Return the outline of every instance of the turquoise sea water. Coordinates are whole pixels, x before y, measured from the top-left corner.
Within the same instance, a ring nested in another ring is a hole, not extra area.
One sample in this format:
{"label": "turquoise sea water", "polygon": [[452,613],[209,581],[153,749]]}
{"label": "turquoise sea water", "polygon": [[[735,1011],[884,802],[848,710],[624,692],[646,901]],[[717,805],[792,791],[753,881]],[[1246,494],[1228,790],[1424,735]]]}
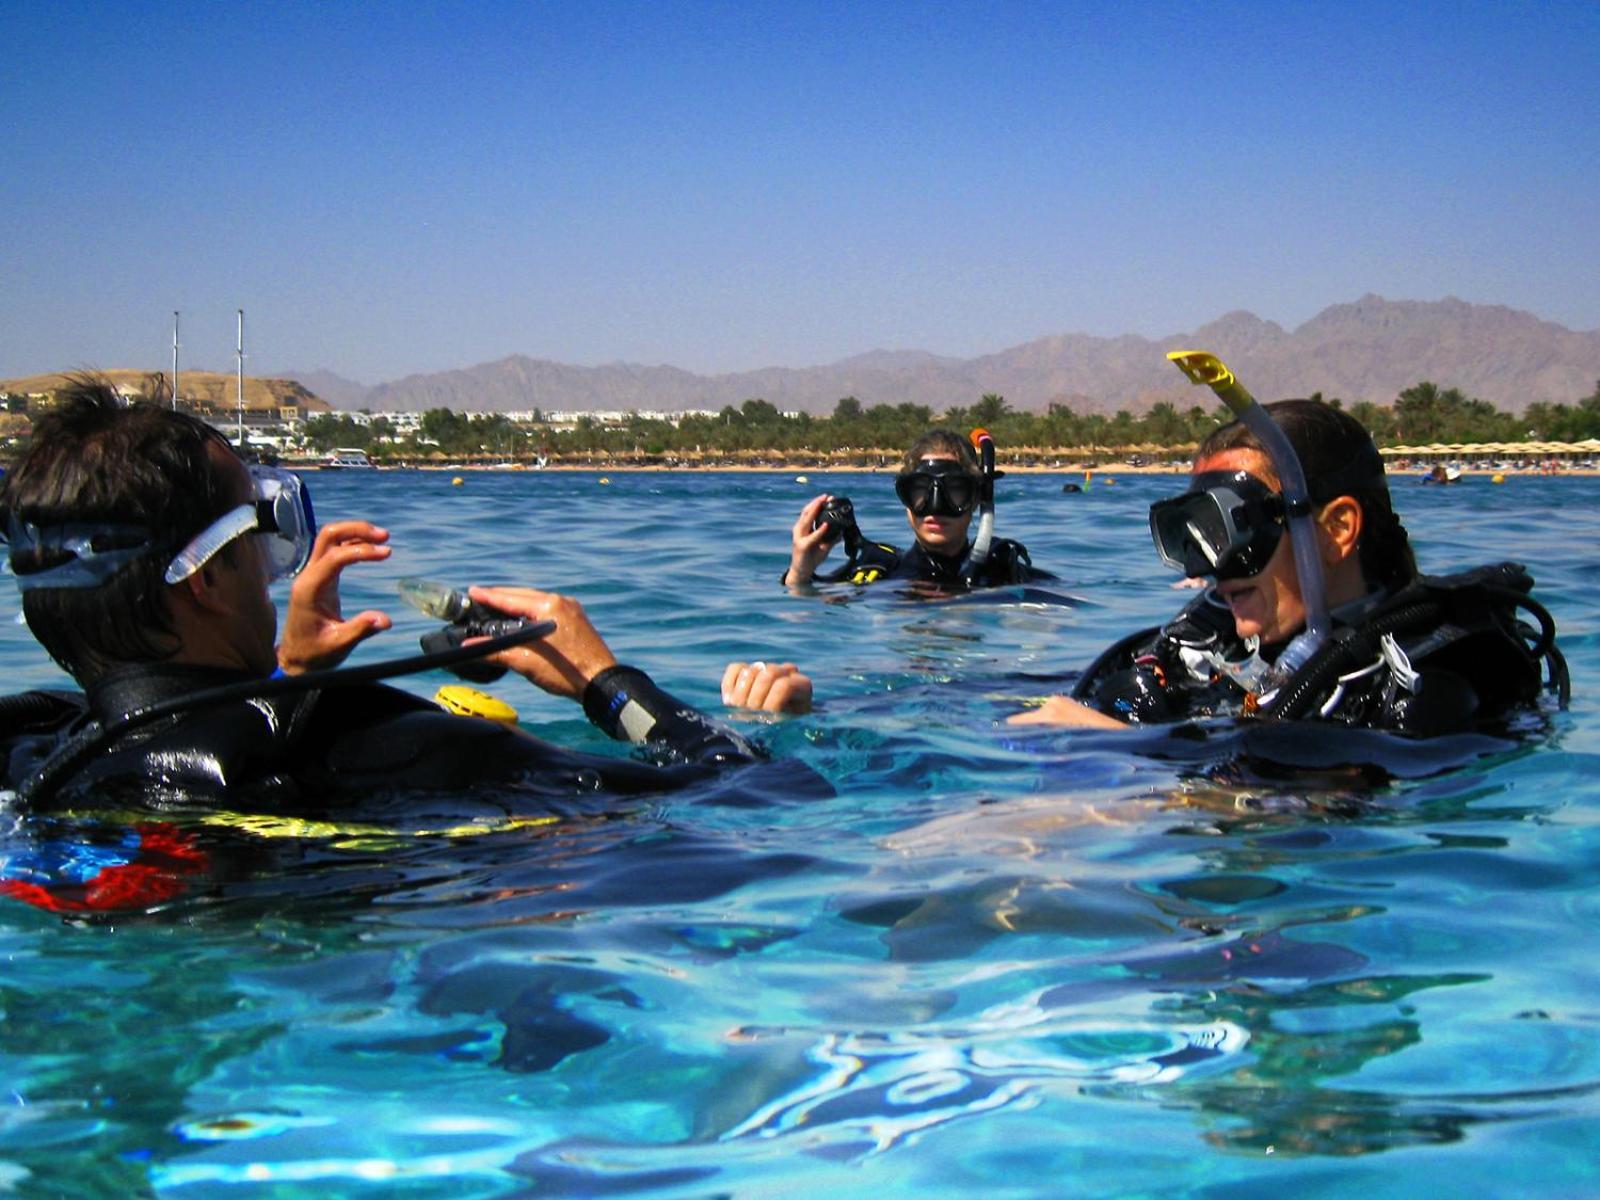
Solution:
{"label": "turquoise sea water", "polygon": [[[1119,636],[1180,606],[1144,532],[1145,510],[1175,479],[1098,477],[1083,494],[1062,494],[1072,475],[1005,478],[998,531],[1022,539],[1062,585],[934,603],[879,588],[794,597],[779,586],[793,514],[817,490],[849,493],[870,536],[899,541],[904,524],[887,475],[509,473],[311,475],[320,517],[373,516],[394,532],[394,560],[350,574],[346,608],[385,607],[398,624],[356,661],[408,654],[428,624],[393,600],[399,576],[526,583],[577,593],[623,658],[715,713],[720,670],[729,657],[795,658],[816,676],[821,706],[813,717],[740,726],[832,782],[833,798],[797,800],[769,772],[554,824],[465,832],[450,802],[419,799],[401,831],[185,828],[211,858],[173,899],[148,914],[74,922],[0,899],[0,1194],[76,1197],[929,1196],[1578,1196],[1599,1194],[1600,1004],[1593,989],[1600,914],[1599,479],[1542,479],[1394,489],[1426,570],[1514,557],[1531,565],[1573,668],[1574,704],[1527,744],[1454,747],[1383,782],[1249,770],[1221,743],[1009,730],[1001,719]],[[541,736],[618,754],[575,710],[513,679],[492,687]],[[8,691],[62,682],[20,625],[2,624],[0,650]],[[14,863],[50,838],[107,843],[118,828],[44,827],[6,810],[0,853]],[[447,678],[406,680],[426,695]]]}

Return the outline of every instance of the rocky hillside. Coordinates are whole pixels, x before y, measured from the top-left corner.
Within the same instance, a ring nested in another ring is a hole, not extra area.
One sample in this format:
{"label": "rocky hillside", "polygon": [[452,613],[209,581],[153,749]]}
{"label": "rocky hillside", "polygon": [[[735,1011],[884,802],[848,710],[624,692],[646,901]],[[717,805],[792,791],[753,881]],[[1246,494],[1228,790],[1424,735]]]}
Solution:
{"label": "rocky hillside", "polygon": [[[247,409],[278,408],[293,404],[304,413],[329,412],[333,407],[294,378],[247,377],[244,381],[244,401]],[[211,372],[180,370],[179,389],[181,397],[226,410],[237,406],[237,383],[235,375]],[[52,391],[63,386],[68,378],[67,372],[0,381],[0,391],[26,394]],[[110,369],[92,373],[109,380],[120,389],[134,389],[142,393],[149,391],[154,373],[129,369]]]}
{"label": "rocky hillside", "polygon": [[797,369],[777,368],[705,377],[668,366],[611,365],[589,368],[517,356],[457,371],[412,376],[366,389],[342,380],[340,406],[402,411],[444,407],[466,411],[715,409],[759,396],[782,409],[830,413],[839,397],[853,395],[866,404],[913,402],[938,410],[971,403],[986,392],[1000,392],[1014,408],[1041,409],[1053,401],[1068,401],[1081,409],[1142,411],[1158,400],[1195,404],[1197,395],[1163,356],[1169,348],[1205,348],[1222,357],[1263,400],[1318,392],[1347,401],[1392,402],[1399,391],[1425,379],[1517,412],[1534,400],[1571,403],[1591,393],[1600,377],[1600,332],[1576,332],[1516,310],[1451,300],[1396,303],[1370,294],[1353,303],[1332,306],[1292,331],[1243,311],[1231,313],[1193,331],[1153,340],[1131,335],[1106,339],[1073,333],[1049,337],[973,359],[954,359],[921,352],[874,352],[825,366]]}

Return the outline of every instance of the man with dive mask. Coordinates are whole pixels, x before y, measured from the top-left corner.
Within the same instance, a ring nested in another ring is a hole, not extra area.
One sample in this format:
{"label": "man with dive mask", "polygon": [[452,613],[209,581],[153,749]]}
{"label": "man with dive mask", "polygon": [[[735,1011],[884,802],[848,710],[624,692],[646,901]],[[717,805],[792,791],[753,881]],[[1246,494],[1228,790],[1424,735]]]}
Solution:
{"label": "man with dive mask", "polygon": [[[389,558],[388,533],[366,521],[338,521],[318,530],[307,490],[293,473],[244,463],[220,433],[196,418],[156,404],[126,404],[108,384],[79,378],[35,424],[32,440],[0,484],[0,517],[29,629],[86,694],[36,692],[0,700],[0,736],[9,787],[34,806],[59,797],[78,806],[225,790],[229,806],[291,807],[301,813],[338,809],[371,790],[457,790],[487,780],[539,780],[548,796],[655,791],[676,786],[674,770],[719,769],[759,758],[744,739],[663,692],[643,671],[620,664],[575,599],[525,588],[471,588],[471,599],[487,610],[528,623],[490,657],[544,691],[577,701],[607,734],[648,747],[656,762],[572,754],[501,722],[453,715],[418,697],[370,680],[437,665],[425,656],[336,670],[357,644],[392,625],[379,611],[343,617],[337,591],[342,571],[352,564]],[[805,679],[786,664],[764,669],[752,686],[768,711],[790,710]],[[270,583],[293,578],[281,645]]]}
{"label": "man with dive mask", "polygon": [[[1032,566],[1026,548],[1014,540],[993,537],[992,480],[986,478],[970,442],[949,430],[935,429],[922,436],[908,451],[894,485],[915,540],[908,550],[860,537],[855,530],[835,529],[825,514],[851,511],[831,495],[818,496],[803,508],[792,530],[791,562],[782,580],[796,588],[817,581],[865,584],[887,579],[957,587],[1000,586],[1056,577]],[[824,575],[817,572],[823,561],[842,539],[848,556],[843,565]],[[976,538],[969,538],[974,515],[982,511],[988,514]]]}
{"label": "man with dive mask", "polygon": [[309,494],[297,474],[269,466],[252,464],[249,468],[252,488],[250,500],[228,511],[194,537],[172,560],[162,578],[171,585],[189,577],[232,541],[246,534],[256,535],[258,548],[264,557],[269,583],[296,575],[308,562],[317,530]]}

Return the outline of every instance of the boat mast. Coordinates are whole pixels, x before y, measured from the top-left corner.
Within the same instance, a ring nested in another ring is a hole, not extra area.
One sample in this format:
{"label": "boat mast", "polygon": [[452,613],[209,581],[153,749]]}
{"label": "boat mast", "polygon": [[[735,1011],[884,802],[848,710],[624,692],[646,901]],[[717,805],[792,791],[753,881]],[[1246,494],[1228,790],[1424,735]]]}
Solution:
{"label": "boat mast", "polygon": [[179,328],[179,311],[174,311],[174,322],[172,348],[172,388],[171,407],[176,411],[178,395]]}
{"label": "boat mast", "polygon": [[244,316],[242,308],[238,312],[237,365],[238,442],[241,453],[245,445],[244,420],[244,378],[243,374],[244,356],[243,338],[244,334]]}

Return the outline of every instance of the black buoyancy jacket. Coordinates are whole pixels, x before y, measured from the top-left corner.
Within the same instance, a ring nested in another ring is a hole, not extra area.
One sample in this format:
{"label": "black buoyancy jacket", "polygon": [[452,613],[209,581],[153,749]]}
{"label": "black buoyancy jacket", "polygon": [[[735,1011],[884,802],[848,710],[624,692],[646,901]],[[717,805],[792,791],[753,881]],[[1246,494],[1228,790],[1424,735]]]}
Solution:
{"label": "black buoyancy jacket", "polygon": [[1566,705],[1571,686],[1549,613],[1529,596],[1534,581],[1519,563],[1499,563],[1448,576],[1422,576],[1390,595],[1371,597],[1335,614],[1335,629],[1309,662],[1287,680],[1277,681],[1236,634],[1228,606],[1210,589],[1164,626],[1134,633],[1108,649],[1085,671],[1072,696],[1120,718],[1145,723],[1243,711],[1281,719],[1318,718],[1354,726],[1427,736],[1462,731],[1534,704],[1546,686]]}
{"label": "black buoyancy jacket", "polygon": [[1025,546],[1011,539],[994,538],[986,562],[975,568],[971,566],[971,543],[958,556],[950,557],[930,553],[918,542],[905,552],[890,544],[863,541],[854,556],[834,571],[816,578],[823,582],[846,581],[857,584],[866,584],[885,579],[925,582],[951,586],[992,587],[1055,579],[1052,573],[1034,567]]}
{"label": "black buoyancy jacket", "polygon": [[200,704],[146,722],[126,720],[129,713],[245,680],[236,673],[189,667],[146,665],[119,669],[97,682],[88,697],[68,692],[32,692],[0,699],[0,743],[8,785],[33,804],[111,802],[133,795],[160,806],[164,797],[250,794],[267,807],[300,813],[340,809],[375,789],[460,790],[481,783],[531,780],[547,796],[590,793],[634,794],[666,791],[707,775],[710,769],[759,757],[748,742],[656,688],[642,672],[628,671],[625,683],[658,719],[647,740],[660,763],[566,751],[505,722],[451,714],[421,698],[383,684],[365,683]]}

